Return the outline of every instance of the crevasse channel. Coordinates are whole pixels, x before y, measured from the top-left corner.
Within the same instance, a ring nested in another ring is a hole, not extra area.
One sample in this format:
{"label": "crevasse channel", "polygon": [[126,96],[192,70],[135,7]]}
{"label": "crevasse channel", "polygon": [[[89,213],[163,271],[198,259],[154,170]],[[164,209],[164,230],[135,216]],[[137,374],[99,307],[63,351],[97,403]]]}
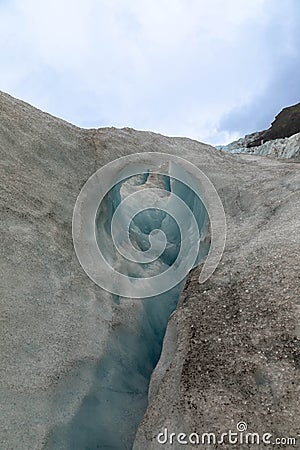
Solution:
{"label": "crevasse channel", "polygon": [[[157,296],[141,300],[122,298],[112,294],[112,300],[119,311],[118,318],[112,325],[112,330],[106,346],[105,354],[97,363],[92,387],[70,422],[66,425],[57,426],[50,436],[47,448],[52,449],[93,450],[98,449],[131,450],[137,428],[147,407],[147,395],[150,378],[160,356],[164,335],[170,314],[174,311],[184,284],[184,280],[170,290]],[[209,240],[205,238],[208,226],[207,213],[200,199],[188,187],[171,177],[147,173],[132,177],[115,186],[109,193],[99,209],[96,222],[98,243],[109,262],[121,272],[136,277],[150,277],[162,270],[173,264],[181,246],[189,232],[189,222],[181,233],[174,219],[162,211],[154,208],[141,212],[133,218],[130,228],[130,235],[132,243],[135,247],[144,251],[149,248],[149,233],[156,228],[165,232],[167,240],[166,249],[155,263],[132,263],[127,260],[120,260],[114,249],[110,230],[111,220],[117,207],[126,196],[139,189],[143,193],[143,189],[153,187],[164,189],[166,202],[170,192],[175,193],[187,204],[196,219],[202,241],[197,260],[199,264],[208,252]],[[121,221],[118,225],[122,233]],[[183,213],[178,209],[178,215]]]}

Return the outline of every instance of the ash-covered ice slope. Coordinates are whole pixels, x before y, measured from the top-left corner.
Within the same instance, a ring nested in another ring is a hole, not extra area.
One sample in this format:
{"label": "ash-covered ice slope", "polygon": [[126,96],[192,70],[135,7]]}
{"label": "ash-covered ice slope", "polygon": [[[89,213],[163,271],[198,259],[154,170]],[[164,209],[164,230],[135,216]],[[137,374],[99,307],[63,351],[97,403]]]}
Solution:
{"label": "ash-covered ice slope", "polygon": [[[0,93],[0,117],[2,253],[1,257],[0,422],[0,448],[14,450],[55,448],[103,448],[96,434],[113,422],[119,426],[119,436],[106,435],[108,448],[125,448],[133,438],[133,430],[138,421],[135,408],[141,413],[147,408],[135,438],[134,450],[158,450],[156,437],[166,425],[170,432],[213,431],[224,432],[234,428],[237,421],[244,420],[250,430],[288,436],[296,435],[299,424],[298,404],[299,364],[297,341],[299,330],[299,231],[300,204],[299,197],[299,165],[292,159],[286,162],[255,155],[232,155],[198,142],[183,138],[168,138],[154,133],[112,128],[83,130],[57,119],[7,95]],[[142,151],[164,152],[184,157],[199,167],[213,182],[224,204],[228,230],[227,243],[222,261],[213,276],[202,285],[198,285],[199,269],[195,268],[188,277],[178,304],[168,323],[161,356],[151,378],[148,407],[145,398],[149,375],[160,353],[159,345],[168,316],[175,307],[176,300],[168,298],[162,311],[157,315],[150,302],[139,302],[114,298],[94,284],[85,274],[76,257],[72,240],[72,217],[75,201],[84,183],[98,168],[118,157]],[[119,379],[123,365],[132,371],[125,379]],[[137,389],[134,409],[127,400],[134,397],[132,389]],[[112,383],[119,385],[122,392],[111,390]],[[182,445],[168,444],[164,448],[177,449]],[[127,382],[130,387],[127,393],[123,389]]]}

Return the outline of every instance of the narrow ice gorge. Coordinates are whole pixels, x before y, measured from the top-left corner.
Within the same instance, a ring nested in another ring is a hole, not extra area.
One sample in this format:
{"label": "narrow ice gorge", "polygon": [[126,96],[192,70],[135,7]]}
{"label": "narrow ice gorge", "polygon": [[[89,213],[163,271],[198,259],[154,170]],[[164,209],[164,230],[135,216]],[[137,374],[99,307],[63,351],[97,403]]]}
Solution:
{"label": "narrow ice gorge", "polygon": [[[163,340],[169,317],[176,307],[184,283],[184,279],[171,289],[154,297],[141,299],[126,298],[113,294],[109,294],[114,305],[114,315],[108,340],[105,344],[105,354],[96,364],[92,386],[72,419],[66,424],[56,426],[49,437],[47,445],[48,449],[91,449],[131,450],[137,428],[147,407],[147,396],[150,377],[160,357]],[[186,258],[192,251],[195,222],[199,236],[199,245],[194,265],[199,265],[209,251],[209,222],[206,210],[201,200],[191,189],[172,176],[171,168],[169,176],[161,175],[149,171],[126,179],[113,187],[99,207],[95,222],[97,242],[106,259],[117,271],[134,278],[143,278],[145,283],[150,283],[153,276],[165,271],[173,264],[181,264],[178,257],[183,251]],[[130,254],[141,254],[141,262],[135,262],[130,258]],[[174,194],[182,200],[174,210]],[[143,205],[149,203],[149,195],[154,207],[145,209]],[[175,212],[175,217],[167,213],[168,208]],[[126,231],[126,225],[129,224],[128,237]],[[148,260],[143,260],[143,255],[149,256]],[[176,166],[175,171],[180,172],[181,168]],[[127,207],[119,208],[123,203]],[[182,224],[179,228],[177,221]]]}

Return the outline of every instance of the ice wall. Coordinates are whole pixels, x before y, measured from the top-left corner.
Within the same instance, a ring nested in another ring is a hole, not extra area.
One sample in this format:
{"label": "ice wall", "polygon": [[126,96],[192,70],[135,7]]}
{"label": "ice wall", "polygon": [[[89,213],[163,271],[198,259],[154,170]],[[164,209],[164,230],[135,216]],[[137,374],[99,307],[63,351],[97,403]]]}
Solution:
{"label": "ice wall", "polygon": [[[110,336],[107,342],[104,356],[94,364],[93,382],[90,391],[69,423],[59,426],[52,432],[47,445],[48,449],[70,449],[75,450],[92,449],[128,450],[132,448],[135,434],[147,406],[147,396],[150,377],[160,357],[163,339],[170,314],[174,311],[185,280],[170,290],[157,296],[141,300],[124,298],[111,294],[111,300],[115,305],[115,313],[111,326]],[[164,233],[166,240],[165,249],[158,259],[150,263],[136,263],[120,257],[112,240],[111,224],[118,207],[125,198],[136,192],[143,193],[138,199],[146,199],[149,187],[157,187],[164,190],[150,195],[157,195],[158,204],[172,202],[171,192],[179,196],[189,208],[197,222],[201,241],[197,261],[197,265],[208,252],[209,242],[207,235],[208,223],[207,214],[202,202],[189,188],[171,177],[153,174],[148,172],[128,179],[116,185],[105,198],[99,209],[96,220],[97,230],[97,241],[109,263],[123,273],[136,277],[149,277],[149,283],[153,275],[165,270],[175,262],[182,245],[188,244],[187,240],[191,239],[191,224],[183,217],[185,210],[176,210],[176,216],[182,218],[185,229],[180,231],[175,219],[160,209],[153,208],[141,212],[135,216],[130,225],[129,234],[131,242],[136,249],[145,252],[150,248],[149,234],[158,233],[158,242],[162,238],[160,232]],[[131,214],[130,204],[115,223],[116,235],[122,237],[124,233],[124,226]],[[120,244],[126,254],[127,244],[120,239]]]}
{"label": "ice wall", "polygon": [[240,140],[225,146],[217,146],[217,149],[232,153],[241,153],[256,154],[266,156],[268,155],[287,159],[300,156],[300,132],[290,137],[271,140],[254,147],[245,147],[245,139],[240,139]]}

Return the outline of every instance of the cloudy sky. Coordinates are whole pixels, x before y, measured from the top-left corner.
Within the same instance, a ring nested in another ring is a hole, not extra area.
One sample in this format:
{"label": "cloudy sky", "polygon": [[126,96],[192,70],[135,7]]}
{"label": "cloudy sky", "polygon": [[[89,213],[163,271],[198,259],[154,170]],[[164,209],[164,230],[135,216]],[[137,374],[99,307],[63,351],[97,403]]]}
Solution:
{"label": "cloudy sky", "polygon": [[247,133],[268,127],[275,114],[283,107],[299,101],[300,47],[300,0],[36,0],[0,0],[0,89],[55,115],[83,127],[124,126],[155,131],[168,135],[187,136],[213,144],[226,143]]}

